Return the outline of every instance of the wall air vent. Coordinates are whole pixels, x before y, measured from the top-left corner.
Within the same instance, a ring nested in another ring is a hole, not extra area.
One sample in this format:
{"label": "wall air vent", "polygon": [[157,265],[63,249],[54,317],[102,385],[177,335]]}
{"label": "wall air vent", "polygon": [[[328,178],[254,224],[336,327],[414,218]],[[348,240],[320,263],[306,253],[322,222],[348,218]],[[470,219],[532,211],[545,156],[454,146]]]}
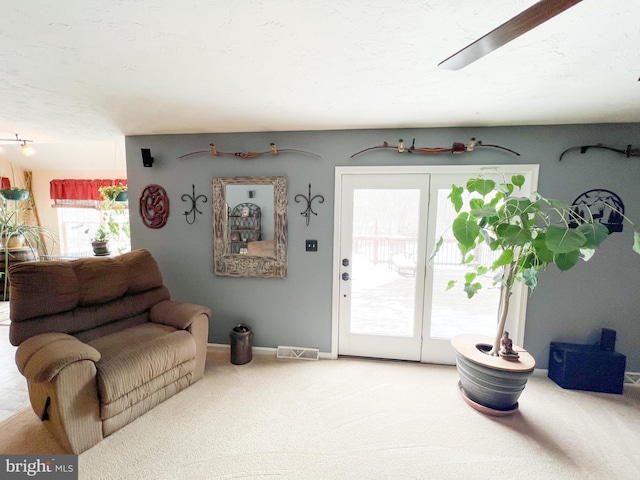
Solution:
{"label": "wall air vent", "polygon": [[282,346],[277,346],[277,358],[285,358],[305,360],[319,360],[319,349],[311,348],[300,347]]}

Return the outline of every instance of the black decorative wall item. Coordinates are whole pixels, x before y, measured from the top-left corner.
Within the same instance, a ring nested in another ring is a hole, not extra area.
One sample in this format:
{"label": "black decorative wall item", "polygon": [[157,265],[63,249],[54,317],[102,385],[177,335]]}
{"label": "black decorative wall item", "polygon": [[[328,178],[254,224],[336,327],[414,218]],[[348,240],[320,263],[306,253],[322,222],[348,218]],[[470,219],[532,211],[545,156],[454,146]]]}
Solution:
{"label": "black decorative wall item", "polygon": [[[622,232],[623,228],[624,209],[624,205],[620,197],[615,193],[605,189],[592,189],[582,194],[576,198],[572,204],[574,213],[580,217],[589,220],[592,218],[607,227],[610,233],[617,232]],[[576,227],[578,222],[572,222],[571,226]]]}
{"label": "black decorative wall item", "polygon": [[626,158],[635,157],[640,157],[640,148],[632,148],[631,144],[627,145],[626,148],[618,148],[602,145],[604,144],[596,144],[594,145],[590,145],[578,146],[569,148],[562,152],[560,156],[559,161],[561,161],[564,155],[571,151],[576,150],[580,150],[580,153],[583,154],[590,149],[601,149],[611,151],[625,155]]}
{"label": "black decorative wall item", "polygon": [[189,211],[185,211],[184,214],[186,222],[190,225],[194,223],[196,218],[196,213],[202,214],[203,212],[197,209],[197,201],[200,200],[204,203],[208,202],[207,201],[207,197],[204,195],[195,196],[195,186],[196,185],[192,184],[192,195],[184,194],[181,197],[182,200],[186,202],[191,202],[191,208]]}
{"label": "black decorative wall item", "polygon": [[[320,203],[324,203],[324,196],[320,195],[311,196],[311,184],[309,184],[309,190],[308,197],[301,194],[297,194],[294,199],[298,203],[302,202],[302,201],[306,202],[307,206],[306,210],[300,213],[306,218],[306,225],[308,226],[310,223],[310,214],[317,215],[317,213],[313,211],[312,206],[312,202],[317,199]],[[301,197],[301,199],[298,198]]]}

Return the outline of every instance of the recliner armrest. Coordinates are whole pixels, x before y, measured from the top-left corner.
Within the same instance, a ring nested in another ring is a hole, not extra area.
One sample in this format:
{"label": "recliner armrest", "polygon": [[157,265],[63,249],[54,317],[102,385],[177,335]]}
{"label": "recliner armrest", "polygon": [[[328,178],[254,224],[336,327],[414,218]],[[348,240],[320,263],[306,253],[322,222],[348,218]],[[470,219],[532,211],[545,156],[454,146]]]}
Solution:
{"label": "recliner armrest", "polygon": [[209,308],[199,305],[169,300],[165,300],[154,305],[150,311],[150,320],[155,323],[171,326],[177,329],[187,329],[198,315],[205,315],[210,318],[211,312]]}
{"label": "recliner armrest", "polygon": [[101,355],[96,349],[72,336],[64,333],[46,333],[33,336],[21,343],[16,352],[16,363],[20,372],[28,379],[39,383],[51,381],[60,371],[68,365],[77,361],[88,360],[95,362],[100,361]]}

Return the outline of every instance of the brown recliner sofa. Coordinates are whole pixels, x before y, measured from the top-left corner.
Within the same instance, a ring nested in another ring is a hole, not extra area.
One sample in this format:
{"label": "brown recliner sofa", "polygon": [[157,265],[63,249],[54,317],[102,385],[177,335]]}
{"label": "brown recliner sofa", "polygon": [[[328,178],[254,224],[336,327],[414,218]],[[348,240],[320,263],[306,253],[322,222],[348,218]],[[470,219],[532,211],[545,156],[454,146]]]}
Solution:
{"label": "brown recliner sofa", "polygon": [[48,426],[61,445],[77,455],[202,377],[205,366],[210,310],[205,307],[171,300],[156,262],[147,250],[136,250],[114,258],[88,258],[65,262],[59,261],[27,262],[14,265],[9,270],[10,292],[10,342],[17,346],[16,363],[28,382],[30,400],[34,411]]}

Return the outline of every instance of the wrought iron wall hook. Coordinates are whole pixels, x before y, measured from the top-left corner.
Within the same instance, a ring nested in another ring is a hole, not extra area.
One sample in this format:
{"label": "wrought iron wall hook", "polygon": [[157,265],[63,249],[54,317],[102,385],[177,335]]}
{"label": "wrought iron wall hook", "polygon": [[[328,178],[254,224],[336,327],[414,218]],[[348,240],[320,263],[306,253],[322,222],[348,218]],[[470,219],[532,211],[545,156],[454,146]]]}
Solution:
{"label": "wrought iron wall hook", "polygon": [[[313,211],[312,206],[312,202],[317,199],[320,203],[324,203],[324,196],[320,195],[311,196],[311,184],[309,184],[309,190],[308,197],[301,194],[297,194],[294,199],[298,203],[304,200],[307,204],[307,209],[300,214],[306,218],[306,225],[309,226],[310,222],[310,214],[317,215],[317,213]],[[298,198],[301,197],[301,199]]]}
{"label": "wrought iron wall hook", "polygon": [[[195,187],[192,183],[192,195],[184,194],[180,197],[183,201],[187,202],[191,201],[192,206],[190,210],[184,212],[186,222],[190,225],[194,223],[196,218],[196,213],[204,213],[197,209],[197,201],[200,200],[204,203],[208,202],[207,201],[207,197],[205,195],[201,195],[195,196]],[[191,221],[189,220],[191,216]]]}
{"label": "wrought iron wall hook", "polygon": [[593,145],[578,146],[569,148],[562,152],[560,156],[559,161],[561,161],[564,155],[569,152],[575,150],[579,149],[581,154],[584,154],[587,150],[592,149],[602,149],[611,151],[619,153],[624,155],[628,158],[633,157],[640,157],[640,148],[632,148],[631,144],[627,145],[625,149],[606,146],[602,144],[597,144]]}

